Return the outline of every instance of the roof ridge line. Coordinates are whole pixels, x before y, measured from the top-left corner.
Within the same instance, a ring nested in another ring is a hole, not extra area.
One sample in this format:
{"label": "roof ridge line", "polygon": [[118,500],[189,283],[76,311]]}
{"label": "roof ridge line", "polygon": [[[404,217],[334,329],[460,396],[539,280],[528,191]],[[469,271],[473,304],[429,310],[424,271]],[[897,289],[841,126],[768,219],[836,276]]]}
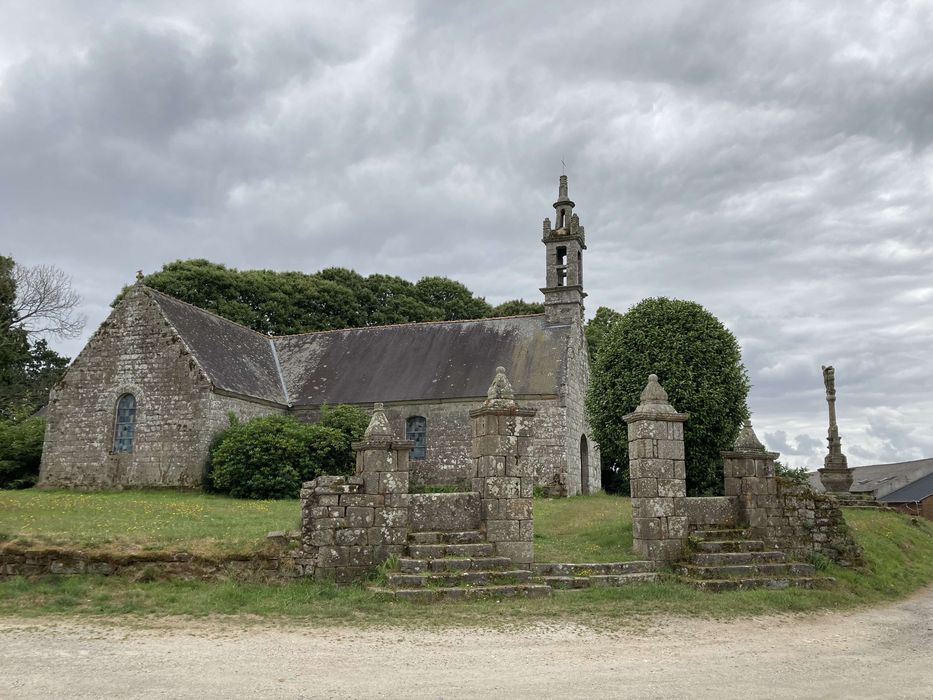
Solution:
{"label": "roof ridge line", "polygon": [[406,322],[402,323],[377,325],[378,326],[353,326],[342,328],[317,331],[312,331],[283,335],[275,335],[271,337],[276,339],[312,335],[350,331],[355,331],[376,330],[390,328],[410,326],[416,326],[480,322],[498,320],[504,320],[518,318],[529,318],[539,316],[545,316],[544,312],[535,314],[524,314],[507,316],[480,318],[437,321]]}
{"label": "roof ridge line", "polygon": [[520,314],[494,317],[432,321],[410,322],[372,326],[351,326],[343,328],[279,335],[263,333],[240,323],[227,318],[217,313],[191,303],[144,284],[142,288],[182,304],[219,319],[237,326],[266,339],[275,339],[317,334],[356,330],[381,329],[402,326],[423,325],[453,323],[463,323],[521,318],[527,318],[537,316],[545,316],[544,312],[533,314]]}
{"label": "roof ridge line", "polygon": [[219,314],[186,301],[146,285],[142,285],[143,289],[150,291],[187,306],[231,324],[235,325],[259,336],[266,339],[274,337],[255,330],[245,325],[227,318]]}

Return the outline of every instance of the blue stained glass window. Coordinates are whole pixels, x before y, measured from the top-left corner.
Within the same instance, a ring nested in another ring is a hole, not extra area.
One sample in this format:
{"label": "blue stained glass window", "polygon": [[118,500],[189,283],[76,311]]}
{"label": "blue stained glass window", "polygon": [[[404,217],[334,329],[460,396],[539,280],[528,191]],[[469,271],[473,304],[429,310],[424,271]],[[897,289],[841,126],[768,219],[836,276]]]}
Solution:
{"label": "blue stained glass window", "polygon": [[426,419],[421,416],[411,416],[406,421],[406,439],[414,441],[415,445],[410,452],[410,459],[415,460],[423,460],[426,456]]}
{"label": "blue stained glass window", "polygon": [[136,407],[135,397],[131,394],[124,394],[119,399],[117,405],[113,453],[132,453],[135,429]]}

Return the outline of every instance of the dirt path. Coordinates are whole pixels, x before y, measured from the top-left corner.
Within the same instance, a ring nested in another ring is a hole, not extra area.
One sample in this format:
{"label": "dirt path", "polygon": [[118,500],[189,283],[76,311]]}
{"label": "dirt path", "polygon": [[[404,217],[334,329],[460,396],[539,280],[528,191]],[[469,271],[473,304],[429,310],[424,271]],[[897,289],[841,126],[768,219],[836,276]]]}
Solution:
{"label": "dirt path", "polygon": [[488,697],[848,697],[933,697],[933,588],[923,593],[898,604],[855,613],[786,618],[758,618],[729,623],[692,620],[666,620],[648,629],[625,629],[608,635],[563,624],[517,632],[457,630],[426,632],[255,626],[223,622],[167,622],[145,630],[53,620],[0,620],[0,697],[418,697],[441,698]]}

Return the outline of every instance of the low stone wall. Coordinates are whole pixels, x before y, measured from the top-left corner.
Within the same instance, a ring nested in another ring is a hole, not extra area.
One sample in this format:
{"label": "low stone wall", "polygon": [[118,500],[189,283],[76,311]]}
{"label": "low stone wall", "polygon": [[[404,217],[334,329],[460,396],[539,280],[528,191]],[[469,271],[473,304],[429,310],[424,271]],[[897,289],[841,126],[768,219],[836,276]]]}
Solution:
{"label": "low stone wall", "polygon": [[451,532],[474,531],[480,529],[480,494],[476,492],[456,492],[452,493],[433,493],[411,494],[409,500],[410,506],[410,526],[412,532]]}
{"label": "low stone wall", "polygon": [[263,552],[250,555],[235,555],[212,558],[192,555],[185,552],[97,553],[60,547],[8,543],[0,547],[0,578],[17,576],[66,575],[86,574],[93,575],[124,575],[140,580],[179,579],[219,580],[227,579],[248,580],[263,580],[293,578],[302,574],[302,562],[298,552]]}
{"label": "low stone wall", "polygon": [[369,574],[382,562],[393,556],[402,556],[407,539],[409,518],[407,482],[402,493],[365,493],[364,476],[347,477],[335,476],[323,476],[304,484],[301,493],[302,550],[309,562],[302,574],[321,580],[331,580],[342,583],[358,580]]}
{"label": "low stone wall", "polygon": [[829,496],[814,493],[808,485],[775,477],[774,461],[779,454],[766,451],[755,434],[750,422],[746,420],[733,450],[723,452],[726,494],[737,499],[739,520],[748,526],[752,536],[765,542],[768,546],[785,551],[790,557],[805,561],[813,553],[822,554],[842,566],[853,566],[862,562],[862,551],[850,535],[837,502]]}
{"label": "low stone wall", "polygon": [[863,557],[860,548],[852,538],[839,507],[831,497],[813,492],[808,485],[776,478],[777,492],[774,504],[767,508],[767,542],[802,560],[814,552],[822,555],[843,566],[853,566],[862,563]]}
{"label": "low stone wall", "polygon": [[687,497],[686,502],[686,511],[690,529],[732,528],[736,526],[738,521],[736,499],[731,497]]}

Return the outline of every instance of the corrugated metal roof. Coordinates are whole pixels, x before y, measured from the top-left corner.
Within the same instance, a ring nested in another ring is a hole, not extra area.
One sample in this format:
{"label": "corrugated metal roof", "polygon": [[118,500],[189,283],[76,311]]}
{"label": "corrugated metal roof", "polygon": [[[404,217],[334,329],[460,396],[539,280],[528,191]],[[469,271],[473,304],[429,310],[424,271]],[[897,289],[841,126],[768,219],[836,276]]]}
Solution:
{"label": "corrugated metal roof", "polygon": [[914,503],[919,502],[932,495],[933,495],[933,473],[930,473],[920,479],[884,496],[880,497],[879,500],[892,503]]}
{"label": "corrugated metal roof", "polygon": [[339,330],[275,338],[289,394],[294,405],[314,405],[322,403],[367,403],[378,401],[432,400],[484,396],[497,366],[504,366],[516,393],[520,395],[558,395],[564,380],[566,351],[570,326],[547,326],[544,314],[494,319],[412,324]]}

